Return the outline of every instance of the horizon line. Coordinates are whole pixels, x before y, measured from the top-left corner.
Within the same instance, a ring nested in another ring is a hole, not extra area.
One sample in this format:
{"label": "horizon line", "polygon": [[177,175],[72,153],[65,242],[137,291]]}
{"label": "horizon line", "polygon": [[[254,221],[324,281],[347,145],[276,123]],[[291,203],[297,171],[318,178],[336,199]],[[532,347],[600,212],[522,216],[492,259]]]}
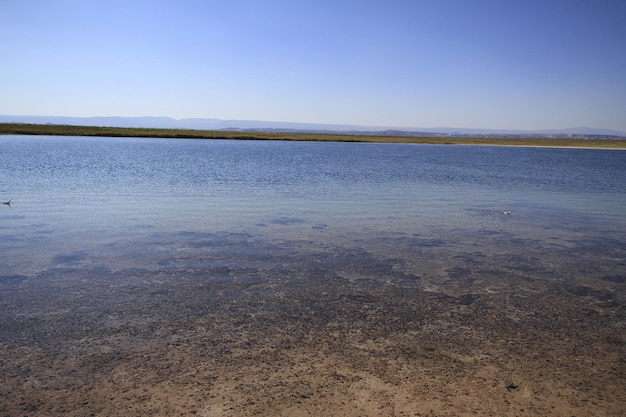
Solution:
{"label": "horizon line", "polygon": [[[447,127],[443,126],[433,127],[397,126],[363,125],[351,123],[336,123],[266,120],[254,119],[227,119],[207,117],[187,117],[179,118],[171,116],[65,116],[43,115],[4,115],[0,116],[0,123],[24,123],[24,119],[75,119],[85,121],[91,119],[120,119],[130,121],[144,119],[158,119],[184,123],[186,121],[200,121],[226,124],[230,123],[237,124],[263,124],[267,126],[230,126],[214,127],[218,130],[229,129],[292,129],[299,125],[301,129],[333,130],[328,127],[333,127],[339,130],[376,131],[399,131],[433,133],[440,133],[444,130],[448,134],[472,131],[486,134],[500,132],[514,134],[537,134],[541,133],[550,134],[578,134],[616,136],[626,136],[626,131],[600,127],[579,126],[562,128],[538,128],[532,129],[476,127]],[[174,128],[185,128],[180,125]],[[161,126],[153,126],[157,128],[165,128]],[[284,125],[272,127],[270,125]],[[148,127],[146,126],[131,126],[135,127]],[[7,120],[14,117],[16,120]],[[51,123],[41,121],[38,123]],[[202,127],[206,129],[211,127]]]}

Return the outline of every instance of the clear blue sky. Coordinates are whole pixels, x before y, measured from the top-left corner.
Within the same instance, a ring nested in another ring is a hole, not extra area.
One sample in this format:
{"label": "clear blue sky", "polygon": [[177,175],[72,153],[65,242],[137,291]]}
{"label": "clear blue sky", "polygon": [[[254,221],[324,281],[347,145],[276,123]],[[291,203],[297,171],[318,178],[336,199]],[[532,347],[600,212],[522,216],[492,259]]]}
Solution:
{"label": "clear blue sky", "polygon": [[447,127],[533,129],[587,126],[626,131],[626,0],[154,0],[0,0],[0,114],[74,116],[160,116],[335,123],[405,127]]}

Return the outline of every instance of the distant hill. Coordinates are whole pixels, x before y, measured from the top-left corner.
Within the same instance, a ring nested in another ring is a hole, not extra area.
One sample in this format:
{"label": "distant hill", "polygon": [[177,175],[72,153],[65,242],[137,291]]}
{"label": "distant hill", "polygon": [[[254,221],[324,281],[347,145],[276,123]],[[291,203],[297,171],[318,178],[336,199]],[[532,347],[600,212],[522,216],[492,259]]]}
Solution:
{"label": "distant hill", "polygon": [[453,128],[438,127],[430,128],[415,128],[409,127],[403,128],[379,126],[368,126],[333,124],[286,122],[245,120],[229,120],[206,118],[198,118],[176,119],[168,117],[70,117],[48,116],[14,116],[0,115],[0,123],[59,124],[66,125],[89,126],[192,129],[205,130],[260,131],[298,132],[319,133],[370,134],[396,136],[474,136],[549,137],[622,137],[626,137],[626,132],[586,127],[580,127],[529,131],[521,130],[487,129]]}

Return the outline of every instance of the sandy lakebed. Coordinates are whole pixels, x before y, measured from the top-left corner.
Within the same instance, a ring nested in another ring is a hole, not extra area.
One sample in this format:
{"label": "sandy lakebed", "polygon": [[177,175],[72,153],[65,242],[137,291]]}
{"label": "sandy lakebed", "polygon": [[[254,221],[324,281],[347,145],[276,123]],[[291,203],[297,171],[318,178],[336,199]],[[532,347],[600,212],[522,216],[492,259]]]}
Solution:
{"label": "sandy lakebed", "polygon": [[[200,416],[337,416],[513,416],[536,415],[573,416],[617,416],[625,414],[626,374],[624,327],[626,272],[623,247],[548,249],[529,241],[499,242],[500,252],[481,252],[478,242],[470,253],[447,247],[442,241],[413,237],[385,241],[385,254],[364,249],[364,245],[315,249],[294,241],[288,247],[270,246],[238,234],[186,234],[180,237],[193,254],[181,255],[180,246],[165,248],[159,239],[141,243],[174,254],[160,261],[160,271],[132,268],[113,271],[86,252],[58,254],[54,266],[34,276],[4,276],[0,281],[2,321],[0,360],[2,372],[0,414],[8,416],[108,416],[113,415]],[[583,282],[575,278],[588,271]]]}
{"label": "sandy lakebed", "polygon": [[168,139],[0,136],[0,195],[13,203],[0,207],[0,416],[430,416],[626,416],[626,166],[623,152],[483,146]]}

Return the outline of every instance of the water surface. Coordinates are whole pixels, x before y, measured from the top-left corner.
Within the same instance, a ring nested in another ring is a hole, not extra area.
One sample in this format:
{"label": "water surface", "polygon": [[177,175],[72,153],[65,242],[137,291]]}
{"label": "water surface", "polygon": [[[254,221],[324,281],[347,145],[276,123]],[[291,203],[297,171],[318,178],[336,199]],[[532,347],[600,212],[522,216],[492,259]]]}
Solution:
{"label": "water surface", "polygon": [[378,144],[0,136],[0,199],[13,201],[0,209],[0,415],[118,415],[123,414],[233,416],[310,414],[315,415],[550,415],[556,408],[566,415],[624,415],[626,319],[626,152],[605,150]]}
{"label": "water surface", "polygon": [[589,238],[610,235],[621,242],[626,225],[626,159],[623,152],[598,150],[378,144],[104,138],[29,137],[4,136],[0,138],[0,193],[4,200],[12,199],[12,207],[2,206],[0,227],[3,262],[12,274],[45,268],[58,252],[86,251],[95,256],[117,245],[150,236],[184,232],[219,233],[246,233],[263,240],[309,239],[317,244],[364,239],[376,247],[378,238],[399,235],[412,236],[419,235],[444,238],[447,233],[465,231],[470,240],[473,232],[509,233],[523,238],[571,240],[586,234]]}

